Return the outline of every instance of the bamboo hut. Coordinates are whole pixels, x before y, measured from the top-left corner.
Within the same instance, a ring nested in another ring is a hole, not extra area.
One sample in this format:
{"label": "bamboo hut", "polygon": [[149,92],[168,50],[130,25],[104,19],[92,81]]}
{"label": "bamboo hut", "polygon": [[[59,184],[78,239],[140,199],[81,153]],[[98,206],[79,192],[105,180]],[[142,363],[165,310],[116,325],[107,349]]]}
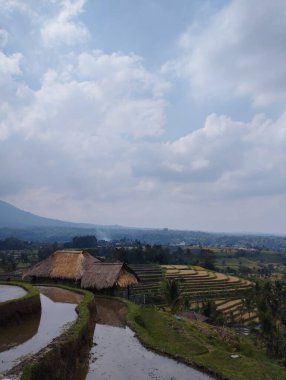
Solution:
{"label": "bamboo hut", "polygon": [[98,290],[100,290],[108,288],[112,288],[113,286],[126,287],[138,283],[137,277],[135,273],[124,263],[106,263],[101,262],[97,263],[93,263],[86,271],[83,276],[81,280],[81,288],[92,288]]}
{"label": "bamboo hut", "polygon": [[34,280],[40,281],[53,280],[53,281],[62,280],[72,282],[77,284],[82,288],[93,289],[99,291],[106,289],[123,288],[129,288],[130,285],[136,284],[140,281],[134,271],[124,263],[106,263],[102,262],[85,251],[67,250],[53,252],[51,256],[35,265],[23,274],[23,279],[30,277]]}

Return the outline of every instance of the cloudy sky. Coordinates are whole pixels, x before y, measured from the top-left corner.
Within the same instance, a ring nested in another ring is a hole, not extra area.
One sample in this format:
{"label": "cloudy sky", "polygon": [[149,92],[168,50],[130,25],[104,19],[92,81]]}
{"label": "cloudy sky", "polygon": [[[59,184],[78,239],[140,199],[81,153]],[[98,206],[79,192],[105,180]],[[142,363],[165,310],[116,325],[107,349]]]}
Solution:
{"label": "cloudy sky", "polygon": [[45,216],[67,220],[120,225],[215,231],[286,233],[286,0],[243,0],[0,0],[0,198],[26,210]]}

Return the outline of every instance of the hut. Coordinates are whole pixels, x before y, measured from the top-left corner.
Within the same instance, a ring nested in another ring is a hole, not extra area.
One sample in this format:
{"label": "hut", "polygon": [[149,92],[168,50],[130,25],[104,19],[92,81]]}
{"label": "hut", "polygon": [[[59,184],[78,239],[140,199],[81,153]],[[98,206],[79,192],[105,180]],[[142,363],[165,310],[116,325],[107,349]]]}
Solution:
{"label": "hut", "polygon": [[111,290],[113,291],[119,288],[125,288],[129,289],[130,285],[136,284],[140,281],[134,271],[124,263],[120,262],[112,263],[105,263],[90,255],[87,251],[69,250],[55,251],[51,256],[35,265],[26,271],[23,275],[23,279],[31,277],[33,281],[48,281],[57,282],[58,280],[74,284],[83,288],[91,289],[96,291]]}

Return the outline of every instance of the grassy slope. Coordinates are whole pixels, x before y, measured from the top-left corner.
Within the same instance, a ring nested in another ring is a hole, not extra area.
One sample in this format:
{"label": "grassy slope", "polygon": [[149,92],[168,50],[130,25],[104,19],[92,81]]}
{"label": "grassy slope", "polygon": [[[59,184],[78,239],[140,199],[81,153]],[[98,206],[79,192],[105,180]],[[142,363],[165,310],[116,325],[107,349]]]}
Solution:
{"label": "grassy slope", "polygon": [[[276,364],[268,359],[263,352],[257,349],[248,337],[238,337],[229,330],[223,330],[227,337],[222,337],[222,333],[218,329],[203,323],[195,321],[178,321],[171,315],[165,312],[157,310],[153,308],[145,308],[141,309],[139,306],[129,303],[128,322],[136,333],[143,344],[148,347],[176,358],[213,374],[220,378],[235,380],[250,380],[255,379],[264,380],[281,380],[286,379],[286,371]],[[241,358],[233,359],[229,356],[233,353],[238,353]]]}

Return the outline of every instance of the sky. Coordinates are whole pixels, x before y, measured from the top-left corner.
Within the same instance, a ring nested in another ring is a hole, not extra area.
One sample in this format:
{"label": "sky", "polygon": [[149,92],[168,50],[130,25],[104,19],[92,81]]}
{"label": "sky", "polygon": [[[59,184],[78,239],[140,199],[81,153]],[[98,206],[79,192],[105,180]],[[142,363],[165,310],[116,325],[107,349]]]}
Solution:
{"label": "sky", "polygon": [[0,199],[39,215],[71,221],[143,227],[152,227],[224,232],[254,232],[286,234],[286,0],[136,0],[0,0]]}

